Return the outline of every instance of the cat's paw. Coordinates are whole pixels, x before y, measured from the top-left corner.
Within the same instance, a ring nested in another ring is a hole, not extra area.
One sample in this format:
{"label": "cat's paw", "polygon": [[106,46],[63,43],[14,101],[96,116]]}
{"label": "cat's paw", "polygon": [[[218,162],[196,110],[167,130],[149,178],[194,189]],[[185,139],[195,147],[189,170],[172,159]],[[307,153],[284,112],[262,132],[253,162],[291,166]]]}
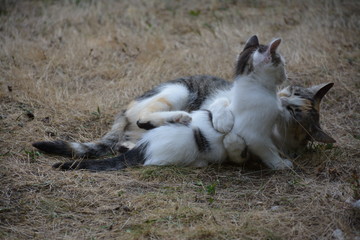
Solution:
{"label": "cat's paw", "polygon": [[223,141],[224,146],[226,150],[228,157],[230,161],[235,163],[240,164],[245,162],[247,158],[247,147],[244,139],[240,136],[234,133],[230,133],[225,136],[225,137]]}
{"label": "cat's paw", "polygon": [[138,127],[142,129],[149,130],[157,127],[158,125],[159,127],[159,123],[155,123],[151,121],[148,121],[143,119],[139,119],[136,123]]}
{"label": "cat's paw", "polygon": [[286,159],[282,159],[282,160],[276,163],[273,167],[274,170],[282,170],[291,169],[293,168],[293,164],[290,160]]}
{"label": "cat's paw", "polygon": [[225,149],[227,150],[231,150],[231,151],[240,149],[244,149],[246,146],[246,144],[244,138],[239,135],[235,133],[231,132],[225,136],[223,141]]}
{"label": "cat's paw", "polygon": [[229,110],[223,110],[225,111],[220,111],[214,114],[213,115],[213,123],[214,129],[221,133],[225,134],[229,133],[232,129],[234,124],[234,117],[231,111]]}
{"label": "cat's paw", "polygon": [[118,152],[123,153],[124,153],[134,148],[136,144],[132,142],[128,141],[124,142],[123,142],[118,146],[117,147]]}
{"label": "cat's paw", "polygon": [[191,115],[189,113],[185,112],[180,112],[182,113],[178,113],[173,116],[167,120],[167,122],[172,123],[179,123],[185,125],[189,125],[191,123],[192,119]]}
{"label": "cat's paw", "polygon": [[229,100],[225,98],[221,98],[214,102],[209,108],[212,114],[212,121],[214,129],[221,133],[227,134],[228,133],[232,130],[234,123],[234,117],[232,112],[230,111],[228,107],[230,103]]}

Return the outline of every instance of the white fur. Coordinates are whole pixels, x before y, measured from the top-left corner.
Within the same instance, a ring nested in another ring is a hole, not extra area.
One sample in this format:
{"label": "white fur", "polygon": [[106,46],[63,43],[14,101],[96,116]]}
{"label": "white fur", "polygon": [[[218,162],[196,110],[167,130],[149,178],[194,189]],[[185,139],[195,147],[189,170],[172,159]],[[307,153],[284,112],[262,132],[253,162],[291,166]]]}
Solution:
{"label": "white fur", "polygon": [[[173,124],[162,126],[147,132],[137,145],[148,143],[145,154],[145,161],[144,165],[174,165],[185,166],[202,167],[206,166],[210,163],[215,163],[224,161],[226,157],[225,150],[222,143],[223,139],[223,135],[215,130],[209,120],[209,112],[200,110],[192,113],[192,121],[191,126],[187,126],[179,124]],[[210,151],[206,152],[199,152],[194,136],[193,129],[199,128],[207,140],[209,141]]]}
{"label": "white fur", "polygon": [[[242,137],[251,152],[259,156],[267,166],[273,169],[281,169],[293,166],[291,162],[280,157],[275,146],[272,142],[271,137],[272,130],[279,113],[280,112],[279,105],[275,90],[266,88],[260,82],[256,84],[256,78],[248,77],[244,77],[236,80],[233,90],[235,91],[234,96],[239,96],[230,104],[230,109],[233,113],[235,117],[235,121],[233,129],[229,134],[235,134]],[[227,151],[233,151],[228,147],[229,143],[227,143]],[[239,162],[239,158],[234,160],[235,162]],[[257,78],[266,81],[266,78]]]}
{"label": "white fur", "polygon": [[208,109],[213,115],[213,124],[215,129],[220,132],[225,134],[229,132],[230,132],[233,127],[234,123],[234,118],[233,114],[229,109],[230,102],[228,98],[221,97],[217,99],[208,107]]}
{"label": "white fur", "polygon": [[246,149],[246,143],[244,138],[236,133],[235,131],[232,131],[225,136],[223,142],[225,148],[228,156],[228,159],[237,164],[241,164],[245,162],[247,160],[246,155],[244,157],[243,154]]}
{"label": "white fur", "polygon": [[[251,152],[259,156],[266,165],[273,169],[282,169],[292,167],[292,163],[289,160],[283,159],[279,156],[278,151],[271,139],[272,130],[280,112],[280,103],[276,94],[276,85],[282,82],[286,76],[284,71],[282,71],[283,66],[274,67],[269,64],[267,58],[256,52],[253,59],[254,68],[254,72],[247,76],[241,76],[236,79],[234,84],[231,104],[229,108],[235,116],[235,120],[233,130],[229,133],[230,135],[239,136],[243,139]],[[231,142],[225,139],[225,144],[228,152],[239,150],[229,147]],[[236,162],[242,161],[241,157],[239,156],[232,160]]]}

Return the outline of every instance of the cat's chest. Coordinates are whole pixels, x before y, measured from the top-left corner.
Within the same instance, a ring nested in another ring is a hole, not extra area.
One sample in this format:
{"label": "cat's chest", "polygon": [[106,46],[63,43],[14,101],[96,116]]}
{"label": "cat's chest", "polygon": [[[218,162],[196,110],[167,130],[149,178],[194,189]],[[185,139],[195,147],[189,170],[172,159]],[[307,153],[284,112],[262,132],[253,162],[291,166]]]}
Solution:
{"label": "cat's chest", "polygon": [[234,92],[233,98],[229,109],[233,112],[235,119],[234,128],[241,132],[245,131],[256,132],[260,134],[267,134],[272,128],[280,112],[279,102],[275,94],[265,89],[259,88],[246,88],[244,87]]}
{"label": "cat's chest", "polygon": [[270,116],[274,114],[278,114],[280,110],[280,105],[278,100],[275,94],[270,93],[261,89],[241,89],[241,90],[234,92],[231,101],[230,109],[235,114],[243,115],[244,114],[258,114],[262,115],[264,112]]}

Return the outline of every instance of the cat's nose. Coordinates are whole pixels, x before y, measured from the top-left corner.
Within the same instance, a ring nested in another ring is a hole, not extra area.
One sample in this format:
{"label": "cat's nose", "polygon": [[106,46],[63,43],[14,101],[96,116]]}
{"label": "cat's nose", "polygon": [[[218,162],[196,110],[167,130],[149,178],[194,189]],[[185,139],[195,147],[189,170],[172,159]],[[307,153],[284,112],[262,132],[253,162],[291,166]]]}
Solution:
{"label": "cat's nose", "polygon": [[286,105],[290,105],[290,103],[288,99],[288,97],[284,96],[282,97],[280,97],[281,104],[284,106]]}

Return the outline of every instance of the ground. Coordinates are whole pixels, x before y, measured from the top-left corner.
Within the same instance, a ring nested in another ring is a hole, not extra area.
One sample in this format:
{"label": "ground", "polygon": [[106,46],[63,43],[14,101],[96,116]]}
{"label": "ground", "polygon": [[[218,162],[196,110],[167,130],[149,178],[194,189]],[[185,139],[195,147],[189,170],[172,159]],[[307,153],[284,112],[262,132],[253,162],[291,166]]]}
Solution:
{"label": "ground", "polygon": [[[0,172],[0,239],[7,239],[360,239],[360,210],[353,207],[351,202],[360,199],[360,16],[360,2],[347,0],[295,1],[232,1],[228,0],[170,1],[151,0],[121,1],[52,0],[24,1],[1,0],[0,5]],[[109,129],[115,114],[123,109],[130,100],[159,83],[179,77],[197,74],[210,74],[231,80],[236,57],[247,39],[255,33],[263,44],[276,37],[282,37],[280,51],[286,60],[289,79],[284,85],[297,84],[304,86],[328,82],[336,83],[321,104],[321,125],[337,142],[333,144],[313,144],[294,161],[296,169],[288,171],[270,171],[264,168],[252,168],[240,166],[213,166],[199,169],[172,167],[139,167],[116,172],[96,173],[84,171],[63,172],[52,169],[51,165],[66,158],[46,155],[30,146],[33,141],[59,139],[85,142],[99,138]]]}

